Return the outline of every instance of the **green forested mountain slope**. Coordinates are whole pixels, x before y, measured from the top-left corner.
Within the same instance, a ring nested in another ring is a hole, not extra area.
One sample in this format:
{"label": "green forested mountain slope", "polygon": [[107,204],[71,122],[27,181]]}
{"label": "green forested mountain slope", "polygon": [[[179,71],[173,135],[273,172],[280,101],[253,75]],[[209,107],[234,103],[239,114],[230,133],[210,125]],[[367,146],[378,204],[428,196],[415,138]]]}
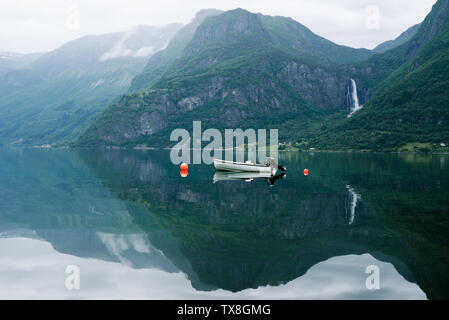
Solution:
{"label": "green forested mountain slope", "polygon": [[0,52],[0,75],[15,70],[27,67],[29,65],[39,58],[44,53],[34,53],[24,54],[12,52]]}
{"label": "green forested mountain slope", "polygon": [[380,53],[384,53],[385,52],[401,45],[405,43],[411,39],[417,32],[418,31],[421,24],[416,24],[405,31],[398,37],[396,39],[383,42],[374,48],[373,51]]}
{"label": "green forested mountain slope", "polygon": [[182,56],[183,51],[194,35],[199,25],[208,17],[220,14],[222,11],[211,9],[207,9],[199,11],[193,20],[193,21],[185,26],[176,33],[168,45],[166,49],[158,52],[151,57],[142,72],[135,77],[132,81],[130,92],[136,92],[149,88],[167,69],[174,61]]}
{"label": "green forested mountain slope", "polygon": [[117,97],[127,91],[134,76],[141,72],[149,56],[165,47],[174,34],[178,31],[181,25],[175,24],[160,28],[139,26],[128,32],[91,36],[87,36],[70,42],[51,52],[42,55],[26,67],[0,74],[0,143],[8,144],[31,145],[64,142],[75,138]]}

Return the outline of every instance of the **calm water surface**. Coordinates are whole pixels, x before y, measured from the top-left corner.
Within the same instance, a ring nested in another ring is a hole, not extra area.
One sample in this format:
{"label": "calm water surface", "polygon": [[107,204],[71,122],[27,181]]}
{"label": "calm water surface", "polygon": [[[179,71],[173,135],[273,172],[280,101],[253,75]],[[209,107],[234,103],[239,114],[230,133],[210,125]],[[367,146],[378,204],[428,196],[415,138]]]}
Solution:
{"label": "calm water surface", "polygon": [[[215,176],[213,167],[204,165],[190,166],[188,178],[181,178],[178,166],[172,166],[167,151],[0,149],[0,299],[181,299],[214,298],[275,299],[449,299],[449,155],[314,154],[281,153],[281,161],[288,169],[287,176],[275,180],[236,180],[231,176]],[[80,290],[66,289],[66,268],[70,265],[78,266],[80,271]],[[368,290],[366,267],[376,265],[380,270],[379,290]],[[304,168],[311,170],[307,178],[302,173]]]}

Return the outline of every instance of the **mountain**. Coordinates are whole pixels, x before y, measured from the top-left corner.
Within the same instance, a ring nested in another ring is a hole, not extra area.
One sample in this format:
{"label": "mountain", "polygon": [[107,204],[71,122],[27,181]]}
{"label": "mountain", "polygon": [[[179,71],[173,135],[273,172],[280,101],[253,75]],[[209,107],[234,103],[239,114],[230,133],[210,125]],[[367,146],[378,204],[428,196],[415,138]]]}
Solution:
{"label": "mountain", "polygon": [[27,66],[39,58],[44,53],[33,53],[25,54],[10,52],[0,52],[0,75],[8,72],[14,70],[26,67]]}
{"label": "mountain", "polygon": [[203,22],[206,17],[219,15],[223,11],[212,9],[205,9],[198,12],[192,22],[188,24],[178,31],[168,45],[166,49],[158,52],[150,58],[143,71],[132,80],[130,91],[135,92],[151,87],[155,80],[164,73],[169,66],[177,59],[181,57],[184,49],[193,37],[198,26]]}
{"label": "mountain", "polygon": [[361,111],[357,112],[353,117],[329,128],[311,140],[311,145],[323,149],[353,149],[395,151],[446,151],[449,138],[449,0],[439,0],[421,25],[415,36],[402,45],[381,55],[368,60],[360,70],[372,69],[373,64],[377,64],[378,68],[384,70],[392,70],[388,77],[377,84],[376,92]]}
{"label": "mountain", "polygon": [[141,72],[150,56],[166,47],[169,41],[183,25],[172,24],[162,27],[138,26],[129,31],[100,35],[86,36],[68,43],[53,51],[43,54],[25,67],[0,74],[0,93],[2,97],[0,104],[0,143],[27,145],[58,143],[76,138],[114,99],[127,91],[134,76]]}
{"label": "mountain", "polygon": [[416,24],[408,29],[404,32],[398,37],[396,39],[387,41],[380,44],[372,50],[379,53],[383,53],[389,50],[399,46],[405,43],[411,39],[417,32],[421,24]]}
{"label": "mountain", "polygon": [[[158,70],[156,58],[150,60],[144,76],[137,77],[133,82],[134,91],[122,96],[115,104],[111,105],[80,139],[75,145],[160,145],[165,146],[169,144],[169,130],[179,127],[190,128],[193,120],[202,120],[204,124],[218,128],[235,127],[258,127],[270,125],[282,125],[290,129],[281,131],[286,139],[294,129],[308,130],[324,119],[345,112],[347,104],[348,85],[351,79],[342,72],[342,65],[366,60],[374,54],[368,50],[340,46],[316,35],[306,27],[289,18],[267,16],[251,13],[242,9],[235,9],[205,19],[198,27],[193,37],[184,48],[180,57],[172,62],[163,72],[158,71],[153,75],[150,70]],[[171,45],[158,55],[164,55]]]}

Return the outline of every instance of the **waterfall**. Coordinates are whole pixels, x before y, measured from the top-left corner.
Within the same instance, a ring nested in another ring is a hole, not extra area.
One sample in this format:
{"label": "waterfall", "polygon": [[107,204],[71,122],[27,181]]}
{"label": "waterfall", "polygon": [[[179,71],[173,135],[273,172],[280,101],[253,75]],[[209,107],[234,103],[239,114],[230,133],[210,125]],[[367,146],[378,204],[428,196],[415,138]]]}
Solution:
{"label": "waterfall", "polygon": [[357,90],[357,86],[355,80],[351,79],[351,88],[349,88],[348,93],[348,94],[350,97],[350,113],[348,116],[348,118],[352,117],[353,114],[361,109],[362,109],[363,105],[360,105],[359,102]]}
{"label": "waterfall", "polygon": [[357,205],[358,200],[362,199],[361,198],[361,196],[355,192],[353,188],[348,185],[345,187],[348,189],[349,195],[349,205],[346,209],[349,214],[349,222],[350,226],[354,221],[355,217],[355,212]]}

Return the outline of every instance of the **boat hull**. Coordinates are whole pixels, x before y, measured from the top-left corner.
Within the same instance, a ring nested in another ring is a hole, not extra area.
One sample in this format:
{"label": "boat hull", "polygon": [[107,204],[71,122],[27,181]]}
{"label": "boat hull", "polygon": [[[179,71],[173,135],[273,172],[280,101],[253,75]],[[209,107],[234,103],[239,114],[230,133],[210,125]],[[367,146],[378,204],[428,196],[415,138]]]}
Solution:
{"label": "boat hull", "polygon": [[234,162],[222,160],[214,159],[214,166],[218,171],[239,172],[247,172],[262,173],[266,173],[272,175],[276,174],[276,168],[269,166],[257,164],[253,164]]}

